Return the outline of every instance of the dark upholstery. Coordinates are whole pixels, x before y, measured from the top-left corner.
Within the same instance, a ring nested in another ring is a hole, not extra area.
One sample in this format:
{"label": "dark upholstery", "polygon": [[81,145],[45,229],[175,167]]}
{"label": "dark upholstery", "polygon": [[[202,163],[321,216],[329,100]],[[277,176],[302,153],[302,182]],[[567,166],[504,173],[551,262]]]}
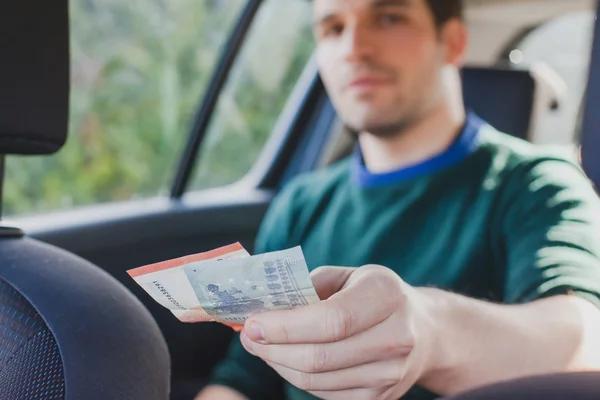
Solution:
{"label": "dark upholstery", "polygon": [[67,137],[69,88],[69,37],[68,0],[16,0],[3,2],[0,11],[0,52],[2,59],[0,66],[0,154],[48,154],[56,152],[64,143]]}
{"label": "dark upholstery", "polygon": [[65,383],[61,357],[56,340],[43,320],[30,303],[4,280],[0,280],[0,399],[60,400],[65,397]]}
{"label": "dark upholstery", "polygon": [[451,397],[444,398],[444,400],[544,400],[596,400],[600,399],[600,373],[593,373],[564,374],[530,377],[508,382],[501,383],[481,388]]}
{"label": "dark upholstery", "polygon": [[[4,400],[19,399],[57,399],[78,400],[162,400],[168,399],[170,362],[166,344],[158,327],[152,317],[135,296],[108,274],[80,258],[54,247],[26,238],[0,239],[0,316],[2,323],[0,334],[0,398]],[[44,397],[46,393],[54,397]]]}
{"label": "dark upholstery", "polygon": [[527,139],[534,101],[535,87],[535,82],[529,71],[492,68],[465,67],[462,72],[464,102],[467,109],[472,110],[491,125],[501,131],[523,139]]}

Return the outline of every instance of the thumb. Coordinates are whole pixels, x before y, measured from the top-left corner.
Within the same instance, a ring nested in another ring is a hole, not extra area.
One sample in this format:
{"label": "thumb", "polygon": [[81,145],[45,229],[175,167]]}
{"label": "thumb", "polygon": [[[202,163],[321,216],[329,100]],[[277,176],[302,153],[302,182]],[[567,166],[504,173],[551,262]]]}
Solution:
{"label": "thumb", "polygon": [[323,266],[312,271],[310,275],[315,289],[320,299],[325,300],[341,290],[345,287],[351,275],[356,269],[349,267],[343,267]]}

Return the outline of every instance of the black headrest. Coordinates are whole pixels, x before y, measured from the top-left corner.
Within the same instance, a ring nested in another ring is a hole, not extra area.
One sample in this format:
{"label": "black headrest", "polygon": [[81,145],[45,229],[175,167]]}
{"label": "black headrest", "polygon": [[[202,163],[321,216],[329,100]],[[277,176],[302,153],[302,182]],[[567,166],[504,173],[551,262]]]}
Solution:
{"label": "black headrest", "polygon": [[68,124],[69,86],[70,76],[68,0],[16,0],[3,2],[0,12],[0,112],[0,154],[49,154],[58,151],[66,141]]}
{"label": "black headrest", "polygon": [[465,107],[473,111],[491,125],[501,131],[523,139],[527,139],[530,125],[534,101],[535,87],[535,82],[529,71],[494,68],[465,67],[462,71],[463,91]]}

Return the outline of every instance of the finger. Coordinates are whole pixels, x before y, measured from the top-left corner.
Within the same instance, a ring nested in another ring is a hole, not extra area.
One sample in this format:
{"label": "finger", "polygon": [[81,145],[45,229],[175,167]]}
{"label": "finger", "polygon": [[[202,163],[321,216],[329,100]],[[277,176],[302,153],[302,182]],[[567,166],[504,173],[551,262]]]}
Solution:
{"label": "finger", "polygon": [[343,391],[355,389],[375,389],[384,391],[393,386],[398,384],[404,378],[407,364],[394,360],[366,364],[346,369],[317,374],[303,373],[272,362],[267,362],[280,376],[293,385],[302,390],[311,392],[318,391]]}
{"label": "finger", "polygon": [[339,341],[355,335],[380,323],[393,313],[397,306],[404,300],[400,286],[400,279],[394,272],[382,267],[376,267],[351,274],[342,290],[325,300],[318,303],[291,310],[272,311],[255,315],[247,320],[244,329],[247,335],[254,341],[265,344],[278,344],[329,343]]}
{"label": "finger", "polygon": [[404,322],[400,320],[394,323],[396,331],[394,335],[390,335],[390,324],[384,323],[379,324],[371,329],[339,342],[310,344],[268,345],[260,344],[252,341],[242,332],[240,339],[247,351],[262,359],[299,371],[307,373],[320,373],[349,368],[358,365],[395,358],[407,357],[413,349],[414,343],[413,333],[410,327],[403,328]]}
{"label": "finger", "polygon": [[320,267],[312,271],[310,275],[314,287],[320,299],[325,300],[341,290],[346,284],[349,278],[356,268],[344,267],[339,267],[323,266],[325,267]]}

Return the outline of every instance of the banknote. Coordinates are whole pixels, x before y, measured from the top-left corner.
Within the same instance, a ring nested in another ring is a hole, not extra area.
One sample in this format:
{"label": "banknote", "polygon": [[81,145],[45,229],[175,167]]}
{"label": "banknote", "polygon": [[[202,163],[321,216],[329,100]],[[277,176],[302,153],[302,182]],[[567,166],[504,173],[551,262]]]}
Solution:
{"label": "banknote", "polygon": [[229,324],[243,324],[251,314],[260,312],[295,308],[319,302],[319,298],[313,286],[303,253],[299,246],[288,250],[257,255],[251,257],[213,262],[209,261],[187,265],[183,268],[202,308],[217,321]]}
{"label": "banknote", "polygon": [[203,310],[183,269],[184,265],[193,265],[207,261],[219,262],[221,260],[236,259],[250,256],[240,243],[231,244],[211,251],[182,257],[133,269],[126,272],[156,301],[168,309],[182,322],[195,322],[214,321],[212,317]]}
{"label": "banknote", "polygon": [[238,243],[214,250],[136,268],[126,272],[157,302],[168,309],[182,322],[219,322],[239,331],[248,317],[254,313],[274,310],[291,309],[319,302],[319,298],[313,286],[305,259],[300,247],[252,256]]}

